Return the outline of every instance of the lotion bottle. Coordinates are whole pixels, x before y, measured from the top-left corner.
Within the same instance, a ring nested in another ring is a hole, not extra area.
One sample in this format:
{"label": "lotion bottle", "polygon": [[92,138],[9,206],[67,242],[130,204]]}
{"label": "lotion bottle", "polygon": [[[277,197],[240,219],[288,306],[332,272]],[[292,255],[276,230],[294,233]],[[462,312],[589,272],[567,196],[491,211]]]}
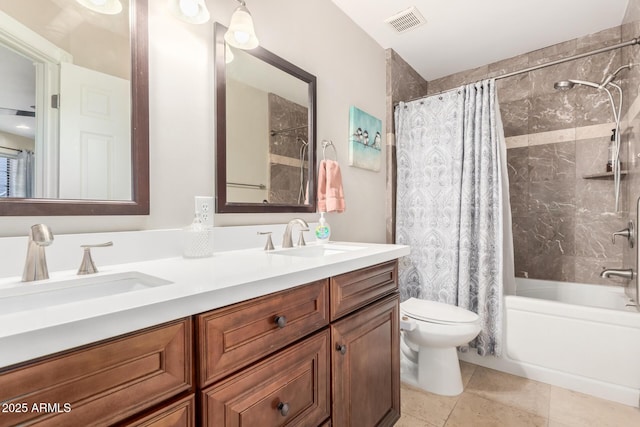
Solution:
{"label": "lotion bottle", "polygon": [[324,244],[328,242],[330,237],[331,231],[329,225],[324,217],[324,212],[320,213],[319,225],[315,229],[315,234],[318,244]]}

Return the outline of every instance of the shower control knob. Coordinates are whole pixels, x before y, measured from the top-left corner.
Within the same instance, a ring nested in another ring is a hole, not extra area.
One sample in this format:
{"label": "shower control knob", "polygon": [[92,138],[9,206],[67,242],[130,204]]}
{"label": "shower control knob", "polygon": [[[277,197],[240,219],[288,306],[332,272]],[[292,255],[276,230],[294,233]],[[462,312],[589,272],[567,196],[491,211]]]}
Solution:
{"label": "shower control knob", "polygon": [[616,236],[620,236],[624,237],[628,239],[628,243],[630,248],[634,247],[635,240],[635,236],[634,223],[630,220],[627,228],[620,230],[616,232],[612,233],[612,243],[615,244]]}

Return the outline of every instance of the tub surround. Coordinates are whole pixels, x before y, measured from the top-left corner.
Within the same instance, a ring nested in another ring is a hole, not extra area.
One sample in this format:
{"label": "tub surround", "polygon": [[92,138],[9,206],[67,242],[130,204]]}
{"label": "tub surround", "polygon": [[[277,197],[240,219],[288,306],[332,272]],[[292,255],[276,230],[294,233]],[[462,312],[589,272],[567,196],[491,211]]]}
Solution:
{"label": "tub surround", "polygon": [[[346,243],[359,249],[321,257],[307,257],[287,256],[264,252],[262,239],[253,248],[214,253],[213,258],[185,259],[180,256],[179,231],[173,230],[60,236],[48,250],[50,279],[42,282],[32,282],[31,286],[74,278],[81,258],[81,250],[55,255],[66,244],[75,247],[74,243],[92,243],[97,241],[114,240],[114,247],[95,252],[94,257],[99,270],[95,277],[101,277],[124,272],[138,272],[170,281],[170,285],[48,307],[44,309],[4,314],[0,312],[0,347],[12,350],[0,352],[0,368],[49,354],[90,343],[242,301],[398,258],[409,253],[408,247],[397,245]],[[0,239],[0,247],[12,249],[8,253],[18,252],[18,266],[22,266],[26,240],[22,238]],[[12,288],[25,286],[17,276],[7,277],[6,268],[0,274],[0,293]],[[107,262],[111,250],[131,255],[132,262],[120,261],[116,263]],[[68,270],[56,271],[55,265],[67,265]],[[237,226],[248,237],[252,231]],[[224,230],[230,236],[238,236],[229,230]],[[141,239],[148,244],[139,244]]]}

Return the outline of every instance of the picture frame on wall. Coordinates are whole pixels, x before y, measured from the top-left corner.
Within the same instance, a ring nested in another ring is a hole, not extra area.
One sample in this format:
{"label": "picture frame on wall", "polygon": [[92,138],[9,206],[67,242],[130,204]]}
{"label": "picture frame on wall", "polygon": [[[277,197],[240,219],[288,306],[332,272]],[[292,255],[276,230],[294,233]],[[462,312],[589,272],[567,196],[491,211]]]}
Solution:
{"label": "picture frame on wall", "polygon": [[368,170],[379,172],[381,167],[382,137],[382,124],[381,120],[351,105],[349,113],[349,165]]}

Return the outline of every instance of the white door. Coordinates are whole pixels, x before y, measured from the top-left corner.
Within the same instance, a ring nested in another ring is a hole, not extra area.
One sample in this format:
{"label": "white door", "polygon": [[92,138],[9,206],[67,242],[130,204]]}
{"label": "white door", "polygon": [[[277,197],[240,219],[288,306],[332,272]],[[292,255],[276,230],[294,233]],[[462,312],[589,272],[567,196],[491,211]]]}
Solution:
{"label": "white door", "polygon": [[60,108],[60,132],[59,197],[67,199],[122,200],[132,200],[131,168],[130,93],[130,81],[91,70],[70,63],[61,63]]}

